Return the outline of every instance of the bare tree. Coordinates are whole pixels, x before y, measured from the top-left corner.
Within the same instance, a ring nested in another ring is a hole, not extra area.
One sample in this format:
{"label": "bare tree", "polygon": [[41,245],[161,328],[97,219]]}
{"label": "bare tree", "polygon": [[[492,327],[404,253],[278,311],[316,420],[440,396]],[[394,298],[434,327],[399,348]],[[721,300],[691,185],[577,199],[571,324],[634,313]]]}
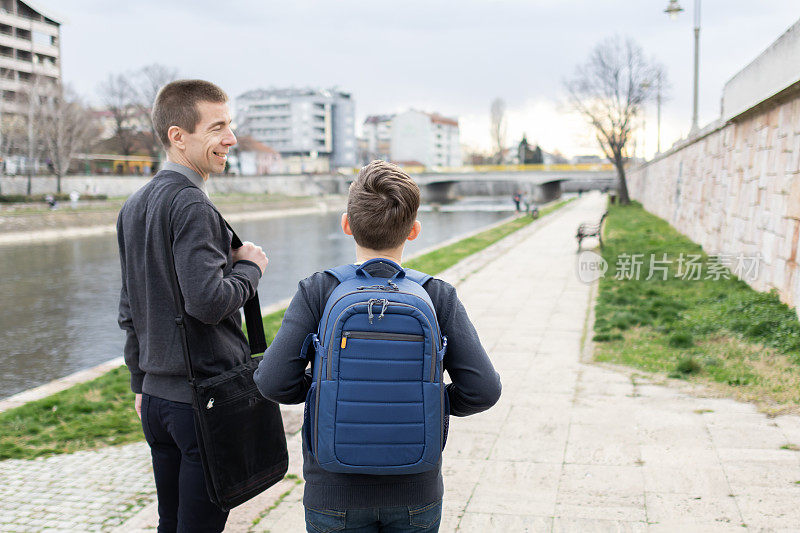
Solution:
{"label": "bare tree", "polygon": [[136,71],[134,87],[136,96],[136,105],[142,121],[149,124],[152,140],[148,147],[151,157],[155,159],[159,158],[163,149],[159,141],[151,120],[151,113],[153,104],[160,88],[178,77],[178,69],[158,64],[150,64]]}
{"label": "bare tree", "polygon": [[61,193],[61,179],[67,172],[71,161],[76,151],[81,147],[86,147],[91,139],[97,136],[98,130],[89,110],[69,87],[56,86],[53,91],[52,97],[47,98],[42,115],[42,129],[46,153],[51,161],[57,180],[57,192]]}
{"label": "bare tree", "polygon": [[635,42],[629,39],[623,41],[618,37],[607,39],[596,45],[585,64],[577,67],[574,77],[564,82],[569,95],[569,101],[573,108],[584,116],[594,128],[597,140],[606,157],[613,162],[618,174],[620,203],[626,204],[630,203],[624,167],[628,155],[627,147],[634,126],[633,119],[640,111],[643,104],[655,97],[655,85],[652,81],[663,75],[662,68],[656,63],[645,58],[643,51]]}
{"label": "bare tree", "polygon": [[26,93],[18,93],[18,98],[24,102],[27,110],[26,117],[25,155],[27,180],[26,193],[29,197],[32,193],[32,184],[36,163],[43,150],[41,131],[42,133],[41,123],[44,106],[54,83],[47,79],[34,73],[31,77],[31,83]]}
{"label": "bare tree", "polygon": [[111,114],[115,126],[114,136],[117,140],[119,149],[122,154],[127,156],[131,155],[135,147],[136,129],[134,123],[137,119],[138,111],[136,104],[136,93],[127,75],[123,74],[110,74],[108,78],[98,86],[98,91],[107,109]]}
{"label": "bare tree", "polygon": [[502,162],[503,152],[505,148],[506,136],[506,105],[504,100],[500,98],[496,98],[491,104],[491,125],[490,132],[493,145],[495,152],[496,163]]}

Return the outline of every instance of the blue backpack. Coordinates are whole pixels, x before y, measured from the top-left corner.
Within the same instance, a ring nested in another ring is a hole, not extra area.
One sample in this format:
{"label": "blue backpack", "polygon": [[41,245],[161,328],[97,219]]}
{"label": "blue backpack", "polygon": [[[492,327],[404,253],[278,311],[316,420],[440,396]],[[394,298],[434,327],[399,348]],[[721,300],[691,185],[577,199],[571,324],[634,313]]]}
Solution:
{"label": "blue backpack", "polygon": [[[446,439],[449,411],[449,403],[442,379],[442,362],[447,343],[446,337],[442,337],[431,299],[422,286],[431,276],[409,269],[404,269],[388,259],[374,259],[359,265],[344,265],[327,271],[340,281],[328,299],[317,333],[308,335],[301,351],[301,358],[307,358],[309,350],[313,345],[313,381],[306,399],[303,431],[308,447],[323,469],[333,472],[371,474],[408,474],[437,468]],[[399,269],[392,278],[373,278],[364,268],[374,262],[383,262]]]}

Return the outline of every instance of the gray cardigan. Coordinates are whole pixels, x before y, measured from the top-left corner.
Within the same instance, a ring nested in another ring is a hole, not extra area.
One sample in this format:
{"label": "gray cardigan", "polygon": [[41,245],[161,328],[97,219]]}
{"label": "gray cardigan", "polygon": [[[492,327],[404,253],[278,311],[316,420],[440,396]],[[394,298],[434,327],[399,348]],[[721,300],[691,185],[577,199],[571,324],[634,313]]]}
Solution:
{"label": "gray cardigan", "polygon": [[[186,322],[190,355],[198,378],[216,375],[247,360],[251,353],[242,330],[239,308],[255,294],[261,274],[259,267],[250,261],[233,262],[230,247],[232,235],[222,217],[205,194],[181,173],[163,170],[126,201],[119,214],[117,228],[122,277],[118,322],[126,334],[124,353],[126,363],[131,373],[131,389],[136,393],[143,393],[173,401],[191,403],[192,397],[186,372],[176,315],[174,293],[179,290],[188,316]],[[174,261],[180,288],[175,286],[167,265],[165,239],[171,238],[162,231],[163,216],[168,216],[173,246]],[[179,192],[170,206],[165,206],[169,190],[178,185],[188,186]]]}

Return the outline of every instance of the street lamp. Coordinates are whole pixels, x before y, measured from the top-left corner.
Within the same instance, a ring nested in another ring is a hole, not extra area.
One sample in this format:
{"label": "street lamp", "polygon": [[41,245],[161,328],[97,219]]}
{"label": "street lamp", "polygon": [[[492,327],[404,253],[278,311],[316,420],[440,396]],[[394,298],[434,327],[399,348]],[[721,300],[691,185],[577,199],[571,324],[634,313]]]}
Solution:
{"label": "street lamp", "polygon": [[[691,133],[695,132],[699,129],[698,122],[698,90],[699,68],[699,45],[701,0],[694,0],[694,82],[693,105],[693,111]],[[669,0],[669,4],[664,11],[674,20],[684,10],[680,6],[677,0]]]}
{"label": "street lamp", "polygon": [[671,20],[676,20],[679,13],[683,11],[683,8],[679,4],[677,0],[670,0],[668,7],[663,11],[668,14]]}
{"label": "street lamp", "polygon": [[[657,112],[657,153],[661,152],[660,148],[661,126],[661,114],[662,92],[662,72],[660,69],[656,76],[656,90]],[[644,80],[641,85],[643,89],[650,89],[653,83],[649,80]]]}

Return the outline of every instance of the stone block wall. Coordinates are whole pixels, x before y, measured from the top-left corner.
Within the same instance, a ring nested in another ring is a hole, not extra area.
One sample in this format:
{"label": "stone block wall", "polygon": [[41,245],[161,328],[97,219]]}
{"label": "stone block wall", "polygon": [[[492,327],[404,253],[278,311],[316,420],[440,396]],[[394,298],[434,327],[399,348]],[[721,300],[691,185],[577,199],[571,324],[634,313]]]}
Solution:
{"label": "stone block wall", "polygon": [[764,102],[730,121],[713,124],[698,135],[646,164],[628,172],[628,184],[631,197],[641,202],[646,209],[664,219],[711,254],[752,257],[760,254],[758,278],[749,283],[758,291],[777,289],[783,301],[797,309],[800,302],[800,268],[798,264],[798,239],[800,235],[800,94],[795,94]]}

